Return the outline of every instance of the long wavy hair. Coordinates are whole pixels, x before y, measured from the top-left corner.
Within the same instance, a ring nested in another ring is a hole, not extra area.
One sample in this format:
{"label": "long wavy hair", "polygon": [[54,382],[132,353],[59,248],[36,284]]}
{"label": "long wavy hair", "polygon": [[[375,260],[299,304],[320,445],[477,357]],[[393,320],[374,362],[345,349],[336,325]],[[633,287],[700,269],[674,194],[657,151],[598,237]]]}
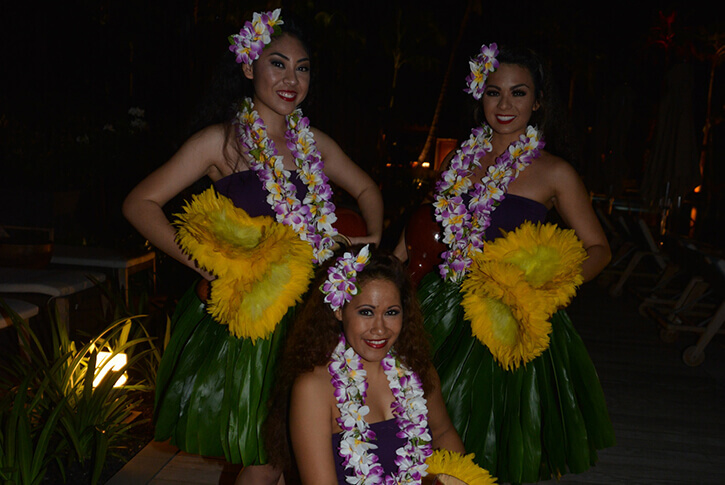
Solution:
{"label": "long wavy hair", "polygon": [[[289,332],[277,373],[277,382],[270,401],[270,410],[265,427],[265,443],[270,463],[280,468],[290,469],[292,464],[287,424],[288,420],[290,390],[298,376],[312,371],[315,367],[327,365],[340,337],[342,326],[318,289],[327,277],[327,269],[336,261],[333,256],[317,272],[307,299]],[[394,346],[402,361],[421,378],[425,394],[430,392],[433,385],[431,371],[430,348],[421,313],[407,270],[395,256],[384,250],[372,249],[370,262],[357,276],[357,284],[360,289],[369,281],[384,280],[392,282],[399,290],[402,304],[403,322],[400,334]],[[354,246],[353,251],[357,252],[360,248]]]}

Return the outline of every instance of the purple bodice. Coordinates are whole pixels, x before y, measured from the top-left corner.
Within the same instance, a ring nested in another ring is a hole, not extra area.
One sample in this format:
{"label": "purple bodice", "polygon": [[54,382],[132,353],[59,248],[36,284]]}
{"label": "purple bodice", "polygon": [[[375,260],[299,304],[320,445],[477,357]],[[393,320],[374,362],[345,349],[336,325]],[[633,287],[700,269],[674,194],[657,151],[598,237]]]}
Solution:
{"label": "purple bodice", "polygon": [[501,236],[501,230],[508,231],[514,230],[527,220],[535,223],[544,221],[546,217],[548,210],[544,205],[534,200],[512,194],[507,194],[492,214],[491,224],[486,230],[486,240],[492,240]]}
{"label": "purple bodice", "polygon": [[[262,215],[274,217],[275,213],[267,202],[267,198],[268,192],[263,186],[255,172],[247,169],[246,171],[236,172],[214,182],[214,186],[218,193],[231,199],[235,206],[244,210],[252,217],[256,217]],[[297,198],[302,201],[307,193],[307,187],[301,179],[296,171],[291,171],[290,179],[297,189]]]}
{"label": "purple bodice", "polygon": [[[397,472],[398,468],[395,462],[397,449],[405,445],[406,439],[395,436],[400,430],[394,418],[389,420],[370,424],[370,428],[376,435],[376,440],[373,442],[379,447],[372,451],[377,455],[380,463],[386,475]],[[345,476],[345,470],[342,465],[342,459],[339,454],[339,448],[342,437],[342,433],[337,433],[332,436],[333,448],[337,476],[339,484],[346,484]],[[353,474],[352,470],[348,470],[348,474]]]}

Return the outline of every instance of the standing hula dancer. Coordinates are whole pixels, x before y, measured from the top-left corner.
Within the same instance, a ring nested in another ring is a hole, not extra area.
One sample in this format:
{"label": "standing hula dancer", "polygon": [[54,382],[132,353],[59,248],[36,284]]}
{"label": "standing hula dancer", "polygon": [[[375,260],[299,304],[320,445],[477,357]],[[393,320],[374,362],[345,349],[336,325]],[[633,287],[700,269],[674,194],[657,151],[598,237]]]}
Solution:
{"label": "standing hula dancer", "polygon": [[[548,98],[543,66],[535,53],[526,49],[500,49],[494,44],[482,46],[479,56],[472,60],[466,90],[478,100],[485,119],[446,161],[436,188],[433,210],[443,243],[438,268],[422,277],[418,292],[427,328],[432,335],[434,356],[449,414],[468,451],[476,454],[476,462],[506,483],[534,482],[586,470],[596,461],[596,450],[614,445],[613,431],[597,374],[584,345],[562,308],[568,304],[578,285],[595,277],[610,262],[609,244],[598,222],[581,179],[567,162],[543,150]],[[411,225],[395,252],[403,261],[410,256],[409,268],[420,271],[419,240]],[[565,230],[543,223],[552,206],[571,229]],[[418,211],[424,219],[430,210]]]}
{"label": "standing hula dancer", "polygon": [[[245,464],[237,483],[273,484],[281,480],[281,472],[269,466],[260,435],[276,365],[278,350],[294,307],[306,291],[315,266],[331,256],[337,240],[346,239],[334,229],[335,213],[329,179],[356,199],[369,233],[353,242],[378,244],[382,230],[382,197],[376,185],[366,173],[353,163],[330,137],[311,127],[298,107],[307,96],[310,79],[310,53],[296,24],[276,11],[259,13],[229,40],[238,65],[228,81],[240,85],[236,96],[243,96],[242,84],[253,84],[253,97],[237,100],[236,115],[227,122],[211,125],[192,136],[169,161],[146,178],[128,195],[123,208],[125,216],[152,244],[202,275],[201,282],[180,300],[173,318],[173,332],[158,371],[155,412],[156,440],[168,440],[187,452],[224,457],[230,462]],[[170,223],[161,209],[170,199],[205,175],[215,184],[186,205],[175,224]]]}

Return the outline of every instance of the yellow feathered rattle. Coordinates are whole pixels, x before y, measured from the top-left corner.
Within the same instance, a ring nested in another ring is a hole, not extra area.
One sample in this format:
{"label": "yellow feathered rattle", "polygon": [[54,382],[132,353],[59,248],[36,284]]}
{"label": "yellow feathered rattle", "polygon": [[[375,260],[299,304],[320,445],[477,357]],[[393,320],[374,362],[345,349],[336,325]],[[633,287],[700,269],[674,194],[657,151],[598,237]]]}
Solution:
{"label": "yellow feathered rattle", "polygon": [[176,239],[181,248],[203,268],[218,277],[211,284],[211,294],[207,306],[208,312],[219,322],[228,326],[231,334],[240,338],[265,338],[271,334],[288,309],[299,301],[306,290],[313,275],[312,248],[307,242],[301,240],[292,228],[279,223],[267,216],[251,217],[243,210],[234,206],[233,202],[211,188],[198,195],[183,207],[183,213],[177,215],[175,224],[178,228]]}
{"label": "yellow feathered rattle", "polygon": [[518,228],[493,241],[484,243],[483,251],[473,255],[470,271],[460,288],[463,293],[462,303],[466,318],[470,321],[473,335],[487,346],[498,363],[507,370],[515,369],[539,356],[548,348],[551,329],[549,318],[559,307],[567,305],[582,282],[581,267],[587,255],[573,230],[563,230],[552,224],[535,224],[527,222]]}

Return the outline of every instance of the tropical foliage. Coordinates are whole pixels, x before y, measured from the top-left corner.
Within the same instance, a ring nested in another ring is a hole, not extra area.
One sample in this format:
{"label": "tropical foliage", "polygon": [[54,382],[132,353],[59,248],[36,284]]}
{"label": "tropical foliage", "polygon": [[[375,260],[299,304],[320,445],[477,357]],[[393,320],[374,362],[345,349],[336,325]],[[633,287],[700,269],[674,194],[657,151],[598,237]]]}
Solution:
{"label": "tropical foliage", "polygon": [[[122,447],[134,427],[144,423],[143,419],[135,419],[135,411],[141,402],[141,391],[149,391],[152,383],[133,377],[134,369],[160,352],[144,327],[142,316],[126,317],[115,320],[96,336],[83,343],[71,340],[67,327],[53,314],[50,319],[51,343],[43,342],[24,320],[16,315],[0,299],[0,306],[11,318],[20,338],[20,352],[8,356],[0,363],[0,471],[2,483],[17,485],[40,484],[50,467],[55,467],[66,482],[68,469],[74,465],[90,471],[90,484],[97,484],[108,457]],[[115,355],[127,355],[127,363],[110,369],[103,376],[104,367]],[[129,384],[114,386],[124,374],[130,374]],[[100,352],[107,352],[103,358],[99,358]]]}

